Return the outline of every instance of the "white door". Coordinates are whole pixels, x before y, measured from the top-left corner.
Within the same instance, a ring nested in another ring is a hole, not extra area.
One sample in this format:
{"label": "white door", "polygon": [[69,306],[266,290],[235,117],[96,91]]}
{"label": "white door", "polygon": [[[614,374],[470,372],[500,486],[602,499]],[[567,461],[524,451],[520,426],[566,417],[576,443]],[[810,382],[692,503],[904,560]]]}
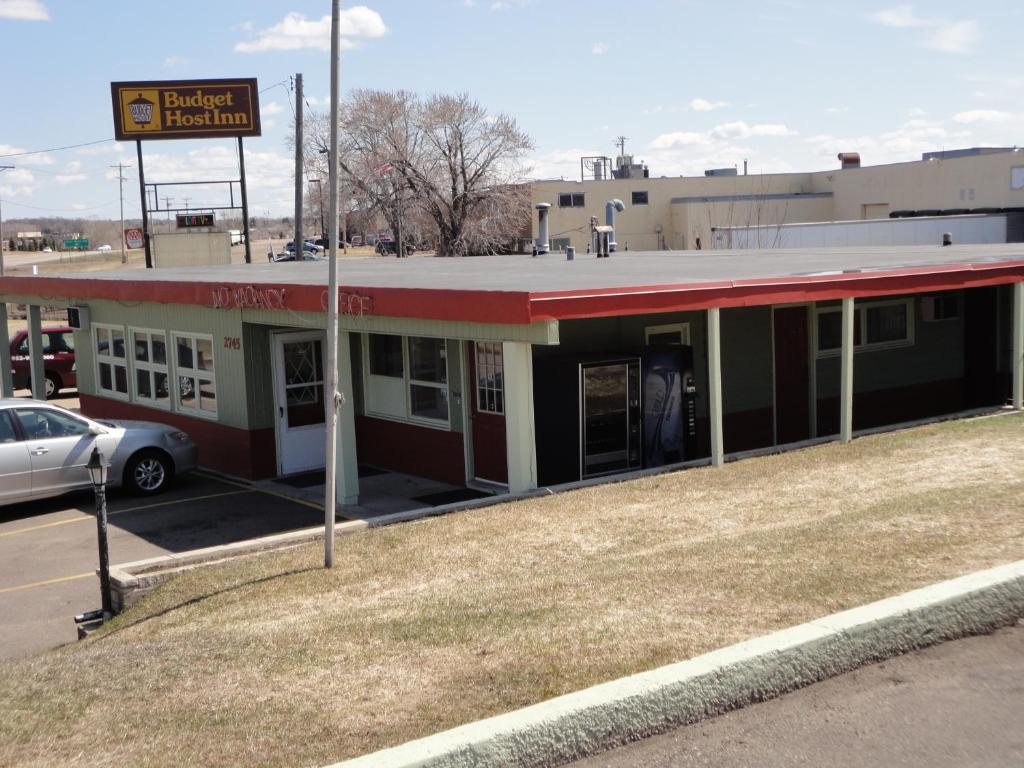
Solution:
{"label": "white door", "polygon": [[279,472],[283,475],[325,467],[325,427],[323,347],[325,334],[320,331],[275,334],[273,338],[275,366],[275,401],[277,421],[278,455]]}

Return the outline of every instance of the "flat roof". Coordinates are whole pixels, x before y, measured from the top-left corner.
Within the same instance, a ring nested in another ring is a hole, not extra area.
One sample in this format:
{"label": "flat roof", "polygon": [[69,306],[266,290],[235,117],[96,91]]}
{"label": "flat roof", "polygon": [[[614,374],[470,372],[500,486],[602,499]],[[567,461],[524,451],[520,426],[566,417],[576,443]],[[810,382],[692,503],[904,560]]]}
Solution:
{"label": "flat roof", "polygon": [[[420,257],[405,259],[374,257],[338,260],[342,313],[501,323],[527,323],[543,320],[718,307],[748,306],[953,289],[1024,281],[1024,244],[1019,244],[685,251],[619,251],[604,260],[585,253],[568,262],[563,253],[455,258]],[[23,301],[25,297],[45,297],[60,302],[105,299],[198,305],[216,308],[248,308],[324,311],[326,302],[327,262],[287,262],[207,267],[120,270],[51,277],[7,276],[0,278],[0,293],[9,301]]]}

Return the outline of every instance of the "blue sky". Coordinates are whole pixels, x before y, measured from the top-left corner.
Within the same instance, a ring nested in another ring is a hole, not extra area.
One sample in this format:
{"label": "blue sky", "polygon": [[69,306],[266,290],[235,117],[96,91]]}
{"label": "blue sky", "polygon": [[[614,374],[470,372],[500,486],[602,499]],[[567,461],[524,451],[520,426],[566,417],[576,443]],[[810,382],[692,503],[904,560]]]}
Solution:
{"label": "blue sky", "polygon": [[[629,137],[626,150],[647,162],[653,175],[701,174],[703,169],[750,162],[751,172],[815,170],[835,166],[838,151],[859,151],[866,165],[917,159],[923,151],[966,146],[1024,144],[1024,49],[1019,40],[1024,4],[1001,1],[904,3],[818,0],[366,0],[366,5],[343,4],[346,31],[341,88],[407,89],[419,92],[468,92],[492,111],[512,113],[536,142],[532,176],[578,178],[580,154],[615,154],[613,141],[619,133]],[[0,0],[0,50],[5,61],[0,155],[100,141],[90,147],[0,158],[17,167],[0,175],[5,218],[39,215],[117,216],[116,162],[135,163],[135,146],[105,140],[113,137],[109,83],[116,80],[258,77],[264,134],[245,143],[252,213],[286,214],[291,209],[292,162],[287,142],[292,112],[288,76],[301,71],[311,108],[328,108],[328,0],[130,2],[126,0]],[[147,181],[229,178],[238,172],[231,140],[145,142]],[[131,168],[126,193],[126,215],[138,213],[137,178]],[[194,206],[211,191],[194,190]]]}

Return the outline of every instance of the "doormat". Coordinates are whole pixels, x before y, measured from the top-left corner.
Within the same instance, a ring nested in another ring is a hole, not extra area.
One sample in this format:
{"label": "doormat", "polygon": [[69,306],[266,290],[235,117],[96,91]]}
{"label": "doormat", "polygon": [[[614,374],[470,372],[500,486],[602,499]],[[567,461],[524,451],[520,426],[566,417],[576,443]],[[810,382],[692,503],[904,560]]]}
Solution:
{"label": "doormat", "polygon": [[489,497],[491,494],[485,493],[468,488],[449,490],[415,497],[411,500],[417,501],[432,506],[439,506]]}
{"label": "doormat", "polygon": [[325,470],[314,470],[294,475],[287,477],[277,478],[275,482],[298,488],[307,488],[325,484],[326,481]]}
{"label": "doormat", "polygon": [[386,472],[388,471],[367,465],[361,464],[358,467],[358,477],[367,477],[379,475],[388,473]]}

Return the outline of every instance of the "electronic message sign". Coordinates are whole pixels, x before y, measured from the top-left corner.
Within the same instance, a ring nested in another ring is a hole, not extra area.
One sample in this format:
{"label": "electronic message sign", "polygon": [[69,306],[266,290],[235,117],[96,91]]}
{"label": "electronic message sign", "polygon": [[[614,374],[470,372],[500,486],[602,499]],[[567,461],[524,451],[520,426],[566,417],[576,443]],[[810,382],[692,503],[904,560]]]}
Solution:
{"label": "electronic message sign", "polygon": [[218,79],[208,80],[112,82],[111,89],[116,140],[176,139],[257,136],[261,135],[257,82],[255,78],[232,80]]}

